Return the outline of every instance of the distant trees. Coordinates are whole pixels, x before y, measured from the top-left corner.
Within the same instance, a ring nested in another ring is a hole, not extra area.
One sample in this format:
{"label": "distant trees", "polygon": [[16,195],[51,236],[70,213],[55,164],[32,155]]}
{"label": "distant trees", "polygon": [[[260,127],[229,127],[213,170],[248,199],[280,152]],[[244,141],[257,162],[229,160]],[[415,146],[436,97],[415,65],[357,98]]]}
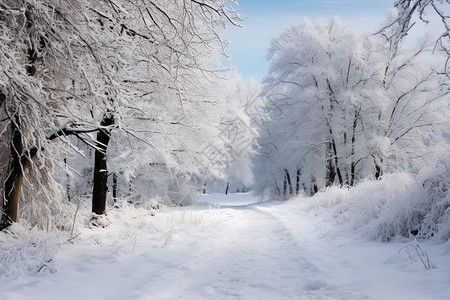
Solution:
{"label": "distant trees", "polygon": [[317,27],[306,21],[298,26],[292,26],[272,42],[268,55],[271,66],[263,88],[267,101],[268,118],[261,130],[259,154],[256,158],[256,179],[260,192],[268,186],[274,196],[288,197],[303,191],[312,195],[321,188],[335,184],[350,186],[365,178],[379,178],[384,172],[409,163],[422,155],[433,141],[434,127],[444,122],[437,112],[436,102],[448,92],[442,84],[442,75],[421,60],[421,54],[434,45],[424,38],[413,51],[400,50],[392,56],[388,44],[382,37],[359,33],[349,29],[336,19],[319,22]]}
{"label": "distant trees", "polygon": [[221,109],[219,126],[220,132],[218,141],[211,141],[210,146],[214,147],[218,155],[210,160],[204,161],[211,167],[220,170],[216,176],[205,176],[204,178],[207,190],[217,192],[231,191],[234,192],[241,192],[249,189],[253,182],[251,158],[254,153],[254,147],[257,136],[256,124],[254,122],[254,117],[261,114],[261,103],[259,95],[261,91],[259,82],[249,79],[242,79],[236,71],[230,73],[224,78],[216,81],[213,90],[217,91],[216,97],[220,111]]}
{"label": "distant trees", "polygon": [[[252,181],[250,156],[256,135],[250,116],[257,107],[257,97],[260,91],[259,85],[240,78],[237,72],[220,72],[203,81],[199,81],[198,90],[191,92],[189,101],[184,102],[184,115],[174,107],[159,107],[160,115],[154,115],[151,119],[133,120],[134,126],[141,136],[145,134],[146,140],[136,140],[131,148],[122,146],[127,142],[126,136],[118,136],[119,131],[113,134],[113,148],[110,153],[111,171],[119,174],[119,186],[122,195],[130,195],[133,199],[156,198],[163,203],[182,205],[190,204],[194,201],[199,192],[225,192],[227,182],[230,182],[230,191],[234,192],[238,189],[248,188]],[[169,120],[160,116],[170,116]],[[121,144],[116,142],[122,138]],[[138,149],[136,154],[132,148]]]}
{"label": "distant trees", "polygon": [[[217,31],[229,24],[238,24],[242,18],[231,1],[208,0],[146,1],[89,1],[85,0],[53,1],[1,0],[0,6],[0,95],[3,157],[10,162],[2,166],[3,188],[2,229],[17,220],[19,196],[24,182],[31,191],[42,191],[27,193],[28,201],[35,201],[48,209],[50,199],[61,199],[56,194],[59,189],[50,173],[58,166],[70,172],[71,167],[62,162],[71,153],[81,152],[71,135],[94,149],[95,154],[92,205],[93,213],[99,215],[105,212],[108,173],[107,154],[114,130],[118,129],[117,141],[124,141],[133,150],[132,144],[139,142],[147,147],[140,152],[160,152],[154,155],[166,159],[171,156],[165,147],[155,144],[152,130],[141,130],[158,127],[158,136],[169,136],[181,128],[191,128],[199,125],[199,117],[205,110],[201,96],[204,92],[200,86],[206,75],[214,73],[214,63],[227,45]],[[178,147],[180,135],[173,138],[172,151],[179,153],[189,151]],[[39,177],[36,172],[46,175]]]}

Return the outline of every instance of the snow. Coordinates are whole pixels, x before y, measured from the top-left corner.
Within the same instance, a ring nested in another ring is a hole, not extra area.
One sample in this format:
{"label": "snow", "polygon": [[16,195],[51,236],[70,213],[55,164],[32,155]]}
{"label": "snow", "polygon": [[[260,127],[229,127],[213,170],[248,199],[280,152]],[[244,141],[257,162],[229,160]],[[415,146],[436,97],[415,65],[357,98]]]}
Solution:
{"label": "snow", "polygon": [[[203,195],[198,205],[187,207],[164,207],[156,211],[124,205],[120,208],[108,212],[110,225],[105,228],[82,228],[70,244],[62,234],[28,230],[16,224],[11,230],[14,234],[0,233],[0,299],[387,299],[450,299],[448,292],[450,281],[449,244],[437,244],[433,242],[396,241],[388,243],[375,242],[350,232],[336,233],[336,221],[328,214],[320,214],[308,203],[314,199],[301,197],[286,202],[272,201],[260,203],[260,199],[250,194]],[[417,245],[428,253],[432,268],[426,269],[416,253]]]}
{"label": "snow", "polygon": [[202,195],[199,201],[200,204],[208,204],[212,205],[217,208],[224,207],[242,206],[251,204],[259,202],[261,199],[260,197],[253,195],[253,192],[249,192],[247,193],[236,193],[228,195],[218,193],[214,194]]}

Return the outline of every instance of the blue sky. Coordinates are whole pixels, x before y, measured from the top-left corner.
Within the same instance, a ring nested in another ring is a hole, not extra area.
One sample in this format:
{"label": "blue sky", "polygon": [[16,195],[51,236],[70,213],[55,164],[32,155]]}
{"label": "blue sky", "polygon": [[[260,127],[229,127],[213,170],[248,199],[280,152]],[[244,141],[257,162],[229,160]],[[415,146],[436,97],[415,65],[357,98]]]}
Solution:
{"label": "blue sky", "polygon": [[272,38],[278,35],[287,27],[292,24],[301,22],[305,16],[313,22],[318,19],[339,16],[345,23],[354,28],[364,30],[374,30],[385,17],[388,9],[393,6],[393,0],[276,0],[238,0],[243,13],[248,19],[242,23],[246,28],[230,28],[224,33],[231,43],[231,49],[226,52],[231,56],[231,64],[235,66],[244,77],[251,76],[261,80],[265,75],[268,67],[265,57],[266,51]]}

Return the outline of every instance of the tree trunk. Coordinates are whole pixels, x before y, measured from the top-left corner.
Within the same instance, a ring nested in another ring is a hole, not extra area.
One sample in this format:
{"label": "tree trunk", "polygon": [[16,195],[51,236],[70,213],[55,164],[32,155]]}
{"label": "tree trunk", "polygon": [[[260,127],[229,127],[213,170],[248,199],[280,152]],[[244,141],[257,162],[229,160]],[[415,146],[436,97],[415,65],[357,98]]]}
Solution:
{"label": "tree trunk", "polygon": [[[22,135],[20,131],[20,119],[18,115],[15,115],[15,121],[11,120],[12,138],[10,145],[11,159],[9,174],[5,182],[3,200],[3,212],[0,224],[0,231],[18,220],[18,207],[24,176],[23,172],[25,167],[24,164],[28,163],[28,159],[22,162],[22,154],[23,150]],[[27,51],[28,66],[27,64],[26,69],[29,76],[34,76],[36,72],[36,68],[35,63],[37,59],[37,53],[34,48],[30,47]],[[26,13],[27,27],[32,28],[33,24],[28,11]],[[2,102],[6,100],[6,95],[0,92],[0,99]]]}
{"label": "tree trunk", "polygon": [[327,179],[326,186],[330,186],[333,185],[335,177],[337,173],[341,187],[343,184],[343,179],[339,165],[339,159],[338,159],[336,143],[334,137],[333,131],[331,125],[331,118],[334,111],[334,102],[336,102],[336,98],[334,92],[328,79],[327,78],[328,90],[329,88],[330,103],[328,115],[326,121],[330,136],[331,140],[330,144],[327,150],[333,154],[335,163],[334,167],[333,169],[333,164],[330,157],[326,157],[331,161],[328,161],[329,175],[330,175]]}
{"label": "tree trunk", "polygon": [[229,182],[227,182],[225,193],[225,195],[228,195],[229,186]]}
{"label": "tree trunk", "polygon": [[[71,202],[70,189],[70,176],[67,172],[66,177],[66,193],[68,201]],[[67,160],[68,159],[64,158],[64,165],[67,166]]]}
{"label": "tree trunk", "polygon": [[336,174],[335,168],[333,164],[333,148],[332,143],[328,143],[327,145],[326,154],[326,160],[327,168],[326,181],[325,186],[328,187],[333,185]]}
{"label": "tree trunk", "polygon": [[3,214],[1,220],[0,229],[3,229],[7,227],[18,220],[18,209],[19,199],[23,182],[23,168],[21,160],[21,154],[23,150],[22,135],[18,127],[19,125],[19,119],[16,115],[15,122],[11,122],[12,130],[12,138],[10,146],[11,158],[11,162],[9,170],[9,174],[5,182],[3,200]]}
{"label": "tree trunk", "polygon": [[314,176],[311,178],[310,195],[311,196],[312,196],[317,193],[319,189],[318,188],[316,181],[316,178]]}
{"label": "tree trunk", "polygon": [[351,163],[350,176],[349,186],[354,186],[355,182],[355,162],[352,161]]}
{"label": "tree trunk", "polygon": [[290,176],[289,172],[285,169],[285,172],[287,183],[289,187],[289,194],[292,195],[293,195],[293,189]]}
{"label": "tree trunk", "polygon": [[115,173],[111,174],[113,175],[113,199],[115,203],[117,199],[117,174]]}
{"label": "tree trunk", "polygon": [[[383,172],[382,167],[378,164],[376,160],[374,160],[375,164],[376,171],[375,173],[375,177],[378,181],[380,179],[383,174]],[[380,159],[380,162],[382,162],[382,159]]]}
{"label": "tree trunk", "polygon": [[299,169],[297,169],[296,178],[296,195],[299,195],[300,189],[300,180],[301,170]]}
{"label": "tree trunk", "polygon": [[107,128],[114,124],[114,116],[108,113],[103,116],[100,126],[103,127],[97,134],[97,140],[95,152],[94,165],[94,180],[93,185],[92,208],[92,212],[98,215],[104,214],[106,210],[107,186],[107,165],[106,154],[111,135],[111,128]]}
{"label": "tree trunk", "polygon": [[352,129],[351,148],[351,164],[350,177],[349,186],[353,186],[355,182],[355,173],[356,169],[355,156],[356,135],[356,129],[358,124],[359,116],[359,115],[361,108],[359,108],[359,110],[355,112]]}
{"label": "tree trunk", "polygon": [[344,182],[343,183],[343,179],[339,165],[339,160],[337,154],[337,149],[336,144],[333,137],[333,144],[332,142],[334,157],[335,162],[336,174],[337,174],[340,185],[343,186]]}

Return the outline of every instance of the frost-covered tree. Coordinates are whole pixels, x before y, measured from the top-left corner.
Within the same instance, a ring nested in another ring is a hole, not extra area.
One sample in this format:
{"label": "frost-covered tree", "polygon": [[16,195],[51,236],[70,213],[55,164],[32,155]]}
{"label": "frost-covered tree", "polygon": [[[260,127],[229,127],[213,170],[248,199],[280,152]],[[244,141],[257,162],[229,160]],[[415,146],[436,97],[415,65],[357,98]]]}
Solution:
{"label": "frost-covered tree", "polygon": [[205,177],[207,190],[215,192],[226,192],[231,191],[235,192],[248,190],[253,182],[253,178],[251,168],[251,158],[257,135],[256,126],[251,120],[260,114],[260,87],[258,83],[251,79],[242,79],[235,71],[229,73],[225,77],[215,81],[212,90],[216,91],[216,101],[221,112],[220,116],[219,133],[218,139],[211,141],[209,147],[215,149],[217,155],[214,157],[203,157],[208,167],[222,170],[214,176]]}
{"label": "frost-covered tree", "polygon": [[[202,82],[201,78],[214,71],[214,60],[218,54],[222,54],[226,43],[220,36],[218,30],[228,23],[237,24],[242,18],[231,5],[232,1],[148,1],[142,0],[138,4],[125,2],[118,13],[120,17],[110,18],[122,26],[121,32],[131,35],[135,45],[132,51],[134,58],[134,66],[130,68],[133,72],[124,80],[127,84],[127,90],[135,91],[138,86],[138,99],[145,104],[139,106],[139,111],[148,120],[152,120],[165,136],[163,143],[169,147],[160,147],[153,145],[153,149],[169,148],[160,155],[167,159],[163,162],[155,162],[169,165],[176,161],[177,169],[182,169],[190,164],[187,160],[197,152],[189,149],[183,141],[183,137],[192,137],[192,129],[198,128],[201,116],[208,110],[201,106]],[[106,198],[106,182],[107,172],[97,172],[93,174],[98,174],[101,179],[101,188],[97,195],[94,181],[93,203],[99,198],[100,207],[92,210],[97,214],[104,213]],[[98,170],[106,170],[105,148],[98,162],[102,163]],[[104,120],[112,118],[108,114]],[[99,16],[104,17],[100,11]],[[164,153],[170,153],[169,157]]]}
{"label": "frost-covered tree", "polygon": [[277,141],[270,141],[276,153],[275,159],[284,161],[278,163],[276,190],[285,195],[299,192],[301,184],[303,189],[314,190],[319,186],[330,186],[337,180],[340,185],[346,184],[353,185],[356,169],[362,158],[368,154],[357,148],[365,138],[362,132],[361,117],[372,113],[376,95],[367,92],[377,86],[377,73],[371,68],[371,64],[376,61],[376,53],[369,37],[360,35],[347,29],[339,20],[334,19],[320,24],[316,27],[307,22],[300,26],[289,28],[280,38],[273,41],[269,53],[272,63],[269,75],[266,79],[266,96],[274,102],[282,113],[269,121],[279,129],[269,135]]}
{"label": "frost-covered tree", "polygon": [[[445,100],[449,93],[448,80],[438,62],[434,63],[427,62],[428,54],[434,47],[435,42],[432,36],[427,35],[417,41],[416,46],[410,49],[399,48],[394,54],[385,46],[385,56],[389,58],[385,63],[385,69],[381,87],[386,91],[389,101],[381,114],[379,125],[383,128],[384,135],[380,137],[372,153],[379,166],[392,170],[400,168],[416,171],[421,166],[420,161],[425,161],[431,157],[433,153],[438,153],[442,151],[439,147],[443,141],[439,131],[446,128],[441,126],[448,122],[448,112],[445,108]],[[385,150],[381,150],[380,144],[388,144]],[[382,159],[385,163],[377,160]]]}
{"label": "frost-covered tree", "polygon": [[[442,108],[442,112],[446,126],[443,134],[446,139],[435,155],[427,154],[434,160],[429,163],[435,168],[431,172],[425,168],[420,173],[426,173],[426,177],[419,173],[419,184],[414,191],[414,195],[419,194],[418,201],[411,201],[411,197],[407,198],[407,208],[413,207],[413,210],[402,210],[400,214],[395,216],[395,224],[399,224],[399,215],[402,215],[406,229],[402,234],[415,235],[428,238],[433,236],[448,239],[448,219],[445,212],[442,208],[448,206],[449,192],[448,194],[450,164],[449,147],[448,143],[449,103],[447,98],[443,103],[447,106]],[[447,96],[450,90],[448,79],[450,74],[450,31],[449,0],[395,0],[396,14],[389,18],[382,27],[380,31],[392,44],[391,51],[395,54],[410,30],[414,25],[417,18],[428,24],[430,20],[428,16],[433,15],[441,21],[444,29],[435,41],[433,55],[443,51],[446,57],[444,68],[447,77],[442,80],[440,88],[445,89]],[[402,96],[397,98],[399,103],[404,101]],[[399,110],[395,109],[393,113]]]}
{"label": "frost-covered tree", "polygon": [[[230,188],[234,191],[248,188],[252,182],[249,158],[255,138],[255,131],[250,123],[250,109],[256,108],[259,89],[256,83],[242,80],[236,72],[222,72],[203,78],[196,90],[190,92],[183,106],[184,112],[177,110],[176,102],[173,107],[153,106],[156,111],[151,119],[148,115],[128,119],[127,128],[134,128],[135,135],[146,139],[135,139],[129,144],[131,138],[120,131],[113,132],[112,143],[108,158],[111,163],[110,171],[118,175],[118,187],[122,195],[130,195],[133,201],[143,201],[144,198],[161,202],[183,205],[193,202],[198,192],[204,189],[212,191],[225,191],[227,182],[230,182]],[[109,178],[112,185],[113,174]],[[175,94],[172,99],[177,99]],[[202,78],[200,74],[196,78]]]}
{"label": "frost-covered tree", "polygon": [[389,16],[381,27],[381,29],[378,33],[382,34],[391,42],[391,50],[396,53],[403,40],[416,23],[418,19],[426,24],[430,23],[431,19],[430,16],[437,18],[442,22],[444,29],[436,39],[435,45],[432,51],[443,52],[447,55],[444,70],[449,75],[450,49],[450,29],[449,0],[396,0],[394,5],[395,9],[393,15]]}
{"label": "frost-covered tree", "polygon": [[450,32],[450,17],[448,14],[448,4],[450,4],[450,0],[396,0],[394,5],[397,10],[397,15],[388,19],[380,32],[384,32],[392,42],[395,51],[397,50],[402,40],[416,23],[415,19],[418,18],[423,22],[428,24],[430,21],[428,13],[434,14],[441,20],[444,27],[444,30],[437,40],[437,41],[442,43],[447,52],[450,56],[449,48]]}
{"label": "frost-covered tree", "polygon": [[[2,100],[2,140],[7,141],[2,145],[5,161],[9,161],[2,171],[4,183],[3,188],[3,201],[2,228],[17,219],[19,195],[24,182],[36,192],[30,194],[31,200],[39,198],[43,201],[42,206],[47,206],[43,203],[49,201],[54,203],[53,199],[57,198],[55,186],[48,172],[57,161],[60,154],[65,151],[62,143],[52,143],[56,138],[64,135],[81,133],[66,124],[67,117],[72,115],[70,102],[65,91],[72,81],[69,74],[78,68],[78,60],[73,58],[77,55],[81,41],[76,41],[71,23],[55,10],[48,9],[57,3],[34,1],[1,1],[0,6],[1,11],[0,22],[1,73],[0,92]],[[41,212],[47,212],[43,207]],[[25,177],[26,172],[29,176]]]}
{"label": "frost-covered tree", "polygon": [[[69,148],[77,149],[67,135],[75,135],[95,150],[93,212],[100,215],[105,212],[107,170],[106,165],[106,156],[112,130],[118,128],[128,136],[149,144],[145,136],[136,134],[140,128],[130,126],[129,117],[151,120],[158,115],[157,127],[163,122],[169,128],[182,126],[180,120],[191,113],[199,99],[191,96],[198,77],[215,69],[212,63],[215,53],[223,52],[226,42],[219,36],[219,29],[229,23],[236,24],[242,19],[231,1],[198,1],[190,0],[168,1],[109,1],[105,2],[76,0],[70,1],[11,1],[5,0],[0,2],[0,40],[2,77],[0,83],[0,97],[4,110],[2,134],[11,141],[1,145],[9,151],[10,166],[4,165],[5,194],[3,204],[3,227],[17,220],[17,205],[25,171],[38,170],[49,175],[55,164],[66,165],[61,163]],[[47,194],[34,197],[30,192],[30,198],[58,198],[48,194],[56,189],[46,188]],[[43,184],[30,184],[31,189],[40,189]],[[52,176],[43,176],[48,181],[54,183]],[[170,111],[170,115],[159,115],[163,111]],[[39,179],[39,175],[28,178]],[[166,128],[160,128],[164,135]]]}
{"label": "frost-covered tree", "polygon": [[287,197],[303,190],[313,195],[318,189],[335,184],[352,186],[363,178],[379,178],[385,169],[397,167],[402,160],[411,161],[432,139],[423,137],[432,134],[432,127],[437,123],[434,103],[447,92],[440,85],[440,75],[420,60],[420,55],[428,45],[425,40],[415,52],[398,54],[392,57],[384,40],[380,37],[356,32],[347,28],[337,18],[320,22],[315,26],[306,21],[302,25],[290,27],[279,37],[272,41],[268,57],[272,64],[265,82],[264,91],[267,101],[269,119],[265,121],[259,141],[261,148],[256,161],[259,191],[269,186],[272,194]]}

